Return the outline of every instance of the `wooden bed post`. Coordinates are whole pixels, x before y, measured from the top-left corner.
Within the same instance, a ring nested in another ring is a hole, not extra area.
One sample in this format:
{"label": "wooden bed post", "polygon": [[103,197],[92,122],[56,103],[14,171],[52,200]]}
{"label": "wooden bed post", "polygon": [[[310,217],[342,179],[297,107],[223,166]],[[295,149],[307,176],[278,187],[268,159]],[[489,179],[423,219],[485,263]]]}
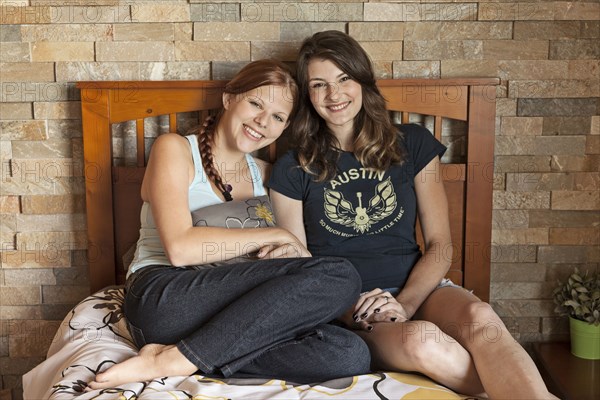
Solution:
{"label": "wooden bed post", "polygon": [[490,284],[491,236],[493,189],[494,155],[495,127],[495,86],[489,85],[472,85],[469,90],[467,151],[468,157],[466,184],[465,230],[464,279],[464,286],[473,290],[475,295],[485,302],[489,302]]}
{"label": "wooden bed post", "polygon": [[84,167],[86,187],[86,208],[88,232],[88,259],[91,288],[92,293],[106,286],[115,284],[115,263],[113,205],[112,182],[112,159],[111,126],[109,120],[109,106],[110,94],[108,89],[101,89],[88,84],[81,87],[83,131],[86,132],[83,139],[90,142],[84,146]]}

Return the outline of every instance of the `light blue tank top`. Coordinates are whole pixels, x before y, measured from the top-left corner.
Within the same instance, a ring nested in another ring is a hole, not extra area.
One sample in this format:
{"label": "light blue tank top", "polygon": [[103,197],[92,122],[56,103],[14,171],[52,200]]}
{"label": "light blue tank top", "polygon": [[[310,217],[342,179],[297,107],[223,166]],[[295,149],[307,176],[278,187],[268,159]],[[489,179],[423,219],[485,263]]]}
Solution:
{"label": "light blue tank top", "polygon": [[[127,276],[143,267],[151,265],[171,265],[167,258],[162,244],[160,240],[152,212],[151,205],[147,202],[143,202],[140,215],[141,221],[140,233],[132,263],[130,264]],[[195,170],[194,178],[189,187],[188,198],[191,212],[201,208],[216,204],[223,203],[223,200],[219,198],[213,190],[211,186],[202,164],[196,135],[190,135],[185,137],[189,141]],[[247,154],[246,159],[253,184],[254,196],[260,196],[266,194],[259,168],[251,155]]]}

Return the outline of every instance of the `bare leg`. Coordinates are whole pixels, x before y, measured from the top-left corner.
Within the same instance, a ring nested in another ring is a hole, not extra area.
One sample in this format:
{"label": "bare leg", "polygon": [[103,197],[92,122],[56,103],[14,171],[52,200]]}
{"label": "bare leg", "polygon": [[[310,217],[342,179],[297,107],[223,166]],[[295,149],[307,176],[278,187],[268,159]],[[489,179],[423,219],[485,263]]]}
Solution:
{"label": "bare leg", "polygon": [[126,383],[145,381],[149,381],[156,378],[166,376],[181,376],[190,375],[199,369],[182,355],[175,345],[148,344],[141,349],[138,355],[124,361],[111,367],[105,371],[96,375],[96,379],[88,384],[88,389],[101,389],[113,387]]}
{"label": "bare leg", "polygon": [[481,301],[475,296],[463,289],[446,287],[434,291],[423,304],[416,314],[415,318],[431,321],[455,339],[470,353],[486,393],[493,399],[555,399],[553,395],[549,393],[533,361],[526,352],[512,336],[490,305]]}
{"label": "bare leg", "polygon": [[373,323],[374,329],[370,332],[358,332],[368,345],[371,351],[373,368],[378,370],[397,371],[412,371],[419,372],[447,387],[463,394],[482,395],[483,389],[473,363],[469,354],[462,346],[453,339],[443,335],[440,329],[430,322],[422,321],[410,321],[401,323],[389,323],[385,322]]}

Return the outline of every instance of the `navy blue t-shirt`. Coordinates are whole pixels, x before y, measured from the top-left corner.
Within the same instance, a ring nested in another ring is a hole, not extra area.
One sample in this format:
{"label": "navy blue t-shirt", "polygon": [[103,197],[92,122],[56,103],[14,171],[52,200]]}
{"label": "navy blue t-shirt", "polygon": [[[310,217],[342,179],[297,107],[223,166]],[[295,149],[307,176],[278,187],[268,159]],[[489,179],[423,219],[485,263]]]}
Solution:
{"label": "navy blue t-shirt", "polygon": [[299,168],[296,151],[290,151],[278,160],[273,169],[268,185],[272,189],[286,196],[303,202],[304,223],[309,251],[315,256],[339,256],[349,259],[360,273],[363,283],[363,290],[370,290],[374,288],[403,287],[413,267],[421,255],[415,234],[416,210],[417,206],[413,178],[434,158],[443,154],[446,149],[428,130],[418,125],[410,124],[398,126],[403,134],[399,143],[406,148],[407,160],[401,165],[394,165],[388,171],[380,172],[362,166],[352,152],[340,152],[338,172],[330,181],[315,182],[313,176]]}

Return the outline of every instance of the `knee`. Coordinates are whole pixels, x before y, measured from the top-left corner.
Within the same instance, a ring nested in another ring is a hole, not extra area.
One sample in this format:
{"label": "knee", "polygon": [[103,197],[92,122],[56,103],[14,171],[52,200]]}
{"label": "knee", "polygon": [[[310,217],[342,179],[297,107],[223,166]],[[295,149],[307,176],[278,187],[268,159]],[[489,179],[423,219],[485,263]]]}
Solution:
{"label": "knee", "polygon": [[328,276],[332,277],[332,289],[336,289],[343,293],[356,299],[360,293],[362,285],[362,281],[360,276],[356,269],[351,262],[344,258],[336,257],[324,257],[322,260],[322,264]]}
{"label": "knee", "polygon": [[344,372],[344,375],[360,375],[370,372],[371,364],[371,355],[367,344],[357,335],[350,331],[344,330],[345,331],[340,337],[338,348],[338,364]]}
{"label": "knee", "polygon": [[427,371],[431,362],[435,362],[445,351],[446,345],[450,346],[456,343],[453,339],[449,337],[436,325],[427,321],[415,321],[414,323],[406,324],[404,328],[399,330],[396,342],[401,348],[399,350],[400,356],[408,359],[415,370],[422,372]]}
{"label": "knee", "polygon": [[462,311],[462,318],[464,322],[469,323],[473,323],[476,329],[491,324],[501,324],[503,327],[502,321],[493,309],[487,302],[477,301],[467,304]]}

